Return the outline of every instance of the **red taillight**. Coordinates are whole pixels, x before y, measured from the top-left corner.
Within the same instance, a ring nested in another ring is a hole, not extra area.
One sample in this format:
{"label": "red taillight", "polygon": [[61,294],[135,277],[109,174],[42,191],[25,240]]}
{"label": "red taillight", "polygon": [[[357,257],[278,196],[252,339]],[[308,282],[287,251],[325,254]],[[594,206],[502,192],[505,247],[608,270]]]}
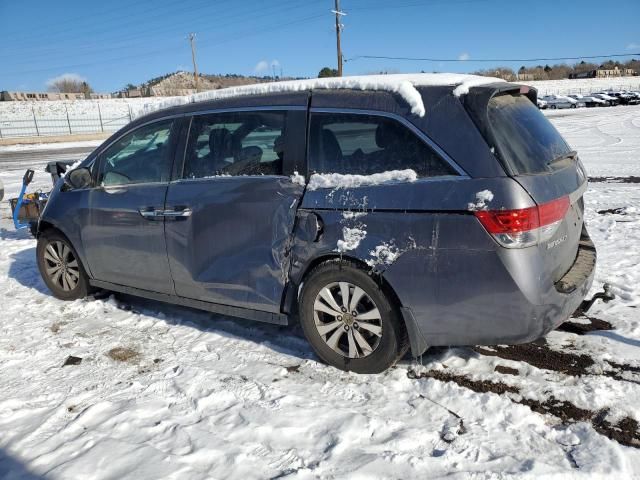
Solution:
{"label": "red taillight", "polygon": [[480,221],[489,233],[516,233],[530,230],[551,224],[564,218],[570,204],[569,197],[562,197],[553,201],[534,207],[529,207],[524,209],[485,211],[476,211],[475,215]]}
{"label": "red taillight", "polygon": [[539,222],[538,207],[525,208],[526,209],[492,211],[476,211],[475,215],[480,221],[488,232],[492,234],[503,233],[516,233],[531,230],[539,227]]}
{"label": "red taillight", "polygon": [[568,211],[570,204],[569,196],[565,196],[550,202],[545,203],[536,207],[508,210],[486,210],[474,211],[475,215],[485,228],[501,245],[511,248],[518,248],[533,245],[550,237],[556,231],[557,227]]}
{"label": "red taillight", "polygon": [[544,226],[563,219],[569,208],[570,204],[570,200],[568,196],[566,196],[538,206],[540,222],[540,226]]}

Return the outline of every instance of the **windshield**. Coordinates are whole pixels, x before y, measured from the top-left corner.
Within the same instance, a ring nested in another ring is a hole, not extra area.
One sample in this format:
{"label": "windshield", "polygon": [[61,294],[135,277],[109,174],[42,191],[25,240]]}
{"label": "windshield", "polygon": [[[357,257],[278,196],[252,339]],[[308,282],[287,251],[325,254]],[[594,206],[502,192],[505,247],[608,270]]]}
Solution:
{"label": "windshield", "polygon": [[504,161],[508,163],[517,174],[532,174],[548,172],[564,166],[564,162],[558,162],[572,156],[573,152],[556,129],[530,100],[526,96],[518,94],[504,94],[492,98],[488,105],[488,119],[500,154]]}

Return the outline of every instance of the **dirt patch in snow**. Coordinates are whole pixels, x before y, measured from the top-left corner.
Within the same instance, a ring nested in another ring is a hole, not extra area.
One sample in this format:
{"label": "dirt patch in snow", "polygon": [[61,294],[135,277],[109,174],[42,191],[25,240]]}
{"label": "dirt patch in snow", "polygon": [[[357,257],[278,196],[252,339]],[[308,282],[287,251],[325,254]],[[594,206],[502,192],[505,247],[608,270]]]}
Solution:
{"label": "dirt patch in snow", "polygon": [[412,379],[429,378],[445,382],[452,382],[478,393],[494,393],[498,394],[511,393],[519,394],[519,389],[514,386],[507,385],[501,382],[481,381],[471,379],[465,376],[438,370],[429,370],[419,373],[411,369],[407,371],[407,376]]}
{"label": "dirt patch in snow", "polygon": [[[552,396],[543,401],[520,397],[522,393],[520,388],[500,382],[494,382],[486,380],[475,380],[465,376],[440,370],[429,370],[419,373],[411,369],[407,371],[407,378],[414,379],[430,378],[445,382],[451,382],[478,393],[495,393],[504,396],[514,403],[527,406],[534,412],[541,414],[549,414],[561,420],[563,424],[586,421],[590,422],[595,430],[602,435],[623,445],[640,448],[640,434],[637,421],[629,417],[625,417],[614,424],[606,420],[609,410],[593,411],[581,408],[568,401],[559,400]],[[514,398],[509,394],[516,394],[519,398]]]}
{"label": "dirt patch in snow", "polygon": [[116,347],[108,351],[106,355],[110,358],[115,361],[122,362],[129,362],[133,360],[139,356],[138,352],[132,349],[124,347]]}
{"label": "dirt patch in snow", "polygon": [[498,373],[516,376],[519,375],[519,370],[517,369],[501,365],[496,365],[494,369],[494,371]]}
{"label": "dirt patch in snow", "polygon": [[595,183],[640,183],[640,176],[613,177],[605,177],[599,176],[601,177],[589,177],[589,181]]}
{"label": "dirt patch in snow", "polygon": [[82,362],[82,358],[71,355],[70,354],[65,361],[62,366],[73,366],[78,365]]}
{"label": "dirt patch in snow", "polygon": [[569,321],[563,323],[557,330],[558,330],[579,335],[583,335],[593,331],[612,330],[613,326],[607,321],[585,315],[582,316],[587,319],[588,319],[590,323],[581,323]]}
{"label": "dirt patch in snow", "polygon": [[626,215],[627,211],[625,207],[617,207],[619,208],[614,208],[598,210],[597,213],[603,215],[609,214],[613,214]]}
{"label": "dirt patch in snow", "polygon": [[553,350],[548,347],[545,343],[532,343],[520,345],[487,347],[473,347],[476,352],[486,356],[493,356],[514,361],[521,361],[529,364],[537,368],[556,371],[573,376],[579,376],[589,374],[588,370],[595,362],[591,357],[585,354],[578,354]]}
{"label": "dirt patch in snow", "polygon": [[592,425],[597,432],[623,445],[640,448],[640,435],[638,429],[638,422],[634,419],[627,417],[623,418],[615,424],[609,423],[606,419],[609,410],[601,410],[592,420]]}

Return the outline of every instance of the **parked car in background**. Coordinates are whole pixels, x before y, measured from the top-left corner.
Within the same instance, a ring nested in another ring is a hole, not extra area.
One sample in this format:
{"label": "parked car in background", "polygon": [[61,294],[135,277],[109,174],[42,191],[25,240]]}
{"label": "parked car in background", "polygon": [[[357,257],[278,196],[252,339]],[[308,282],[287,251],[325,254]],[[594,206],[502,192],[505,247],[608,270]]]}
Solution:
{"label": "parked car in background", "polygon": [[539,109],[547,109],[548,107],[548,103],[544,100],[538,98],[537,101],[537,105]]}
{"label": "parked car in background", "polygon": [[618,98],[609,95],[604,93],[592,93],[591,96],[599,99],[603,100],[608,103],[609,106],[615,106],[619,105],[620,101]]}
{"label": "parked car in background", "polygon": [[584,104],[572,98],[566,96],[558,95],[548,95],[541,98],[549,105],[547,106],[551,109],[576,108],[579,106],[584,106]]}
{"label": "parked car in background", "polygon": [[584,96],[580,94],[569,94],[568,97],[572,98],[580,103],[583,103],[586,107],[590,107],[607,106],[607,102],[601,99],[595,97],[589,96]]}
{"label": "parked car in background", "polygon": [[632,94],[625,92],[617,91],[619,92],[607,92],[607,95],[614,97],[618,99],[621,105],[635,105],[640,104],[640,99],[636,98],[636,96]]}
{"label": "parked car in background", "polygon": [[[139,118],[110,137],[55,185],[37,228],[37,261],[43,280],[56,298],[73,301],[98,288],[281,325],[297,321],[319,358],[338,368],[363,373],[383,372],[407,352],[420,356],[428,346],[513,344],[534,341],[562,323],[578,308],[592,285],[597,253],[585,227],[583,197],[588,181],[580,160],[537,107],[535,90],[513,83],[493,83],[469,87],[460,97],[453,94],[459,84],[446,84],[448,77],[417,76],[411,103],[421,102],[422,117],[392,82],[406,87],[406,76],[370,79],[345,78],[342,88],[318,89],[309,80],[292,91],[289,83],[270,83],[268,92],[230,96],[166,108]],[[364,90],[377,83],[393,87],[386,90]]]}

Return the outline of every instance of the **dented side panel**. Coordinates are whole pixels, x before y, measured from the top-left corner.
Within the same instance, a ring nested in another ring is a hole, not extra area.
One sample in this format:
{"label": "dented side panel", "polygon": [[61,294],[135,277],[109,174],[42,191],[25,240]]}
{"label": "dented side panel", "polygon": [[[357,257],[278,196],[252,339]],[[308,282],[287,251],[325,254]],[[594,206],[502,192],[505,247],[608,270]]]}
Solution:
{"label": "dented side panel", "polygon": [[294,183],[287,177],[262,176],[258,177],[215,177],[208,179],[179,181],[170,184],[166,203],[170,206],[188,206],[193,212],[190,217],[166,221],[167,250],[176,293],[186,298],[279,313],[283,290],[288,278],[290,242],[297,208],[304,187]]}

